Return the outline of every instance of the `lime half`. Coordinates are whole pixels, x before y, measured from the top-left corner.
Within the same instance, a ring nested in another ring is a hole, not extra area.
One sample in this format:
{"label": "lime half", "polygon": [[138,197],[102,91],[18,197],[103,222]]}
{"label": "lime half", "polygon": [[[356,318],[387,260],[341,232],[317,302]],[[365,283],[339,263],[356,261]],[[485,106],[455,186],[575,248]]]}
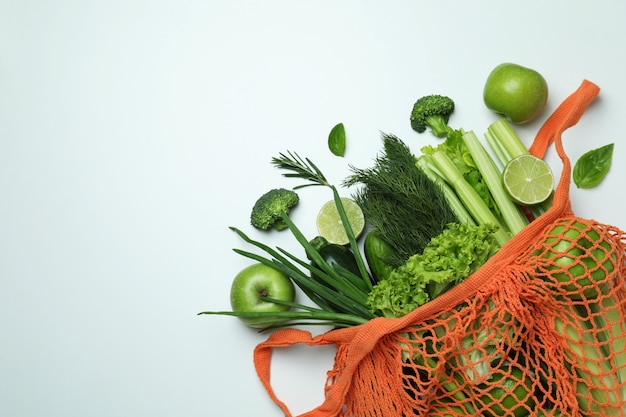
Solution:
{"label": "lime half", "polygon": [[525,154],[517,157],[508,162],[504,169],[502,174],[504,186],[507,191],[513,200],[520,204],[529,206],[543,202],[549,198],[552,193],[554,185],[554,178],[551,170],[548,164],[542,159],[530,154]]}
{"label": "lime half", "polygon": [[[334,200],[330,200],[321,207],[316,220],[318,230],[318,234],[324,238],[330,243],[344,245],[348,244],[349,242],[346,232],[338,211]],[[342,196],[341,201],[347,216],[348,221],[355,237],[359,237],[365,227],[365,219],[361,208],[354,200]]]}

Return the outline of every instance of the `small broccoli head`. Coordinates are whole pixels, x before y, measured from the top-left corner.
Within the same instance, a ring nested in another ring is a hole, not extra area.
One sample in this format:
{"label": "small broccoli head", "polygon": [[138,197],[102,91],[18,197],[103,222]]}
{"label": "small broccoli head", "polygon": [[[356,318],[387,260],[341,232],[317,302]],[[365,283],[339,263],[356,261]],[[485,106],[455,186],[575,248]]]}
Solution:
{"label": "small broccoli head", "polygon": [[258,199],[253,207],[251,214],[251,224],[255,227],[262,230],[267,230],[271,229],[282,230],[286,229],[287,225],[281,216],[283,213],[288,215],[290,210],[299,202],[299,197],[297,193],[291,190],[280,188],[270,190]]}
{"label": "small broccoli head", "polygon": [[453,100],[446,96],[438,95],[430,95],[419,98],[415,103],[410,116],[410,120],[412,128],[419,133],[424,132],[429,126],[433,134],[438,137],[442,138],[446,136],[451,128],[447,125],[450,115],[453,113],[455,105]]}

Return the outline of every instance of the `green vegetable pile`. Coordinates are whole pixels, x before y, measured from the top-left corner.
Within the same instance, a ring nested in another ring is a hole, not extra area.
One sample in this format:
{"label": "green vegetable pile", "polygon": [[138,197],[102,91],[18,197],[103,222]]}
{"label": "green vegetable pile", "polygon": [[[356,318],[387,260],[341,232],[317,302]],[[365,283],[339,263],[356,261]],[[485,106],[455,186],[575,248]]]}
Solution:
{"label": "green vegetable pile", "polygon": [[[337,328],[359,325],[378,317],[401,317],[442,295],[474,273],[514,236],[550,207],[551,199],[530,207],[519,206],[503,187],[502,170],[513,158],[530,153],[509,122],[503,117],[492,123],[485,132],[486,148],[474,132],[449,126],[449,121],[455,107],[453,100],[438,94],[417,99],[410,116],[411,127],[420,134],[428,130],[442,141],[436,146],[423,146],[419,155],[414,155],[402,140],[391,134],[382,133],[382,149],[370,168],[351,167],[340,187],[330,183],[315,163],[289,150],[271,159],[271,164],[282,172],[285,177],[304,181],[290,189],[276,188],[261,196],[252,209],[251,225],[266,232],[289,230],[305,254],[299,255],[254,239],[240,229],[231,227],[242,239],[261,253],[235,248],[236,253],[273,269],[290,278],[307,299],[302,302],[276,297],[266,290],[252,296],[259,302],[273,304],[280,308],[266,311],[255,310],[253,303],[248,310],[210,311],[199,313],[229,315],[251,322],[262,331],[295,326],[322,325]],[[349,240],[348,246],[331,244],[320,236],[306,237],[290,217],[290,212],[300,201],[299,190],[311,186],[327,187],[331,192]],[[626,331],[623,324],[615,323],[615,302],[610,299],[595,307],[612,312],[601,321],[602,316],[588,311],[571,311],[573,321],[588,327],[592,320],[609,335],[618,336],[618,346],[604,346],[604,352],[584,352],[588,360],[597,360],[595,367],[606,369],[626,363],[626,356],[613,353],[626,344]],[[613,145],[592,152],[582,158],[574,172],[576,183],[581,187],[596,186],[607,173]],[[565,240],[549,242],[560,255],[558,262],[563,269],[548,271],[551,279],[568,279],[584,271],[574,269],[572,258],[579,259],[582,254],[567,248],[578,238],[573,231]],[[492,379],[501,378],[504,385],[513,371],[500,368],[495,372],[483,359],[489,354],[488,349],[474,352],[464,359],[470,365],[465,378],[474,379],[493,372]],[[368,227],[363,241],[356,238],[342,204],[340,192],[342,188],[351,192],[351,196],[363,211]],[[344,124],[337,124],[330,132],[328,145],[333,155],[344,156],[346,141]],[[532,405],[532,396],[522,387],[517,387],[512,406],[516,416],[523,417]],[[579,340],[585,336],[575,333],[571,323],[557,322],[554,328],[569,339],[575,353],[581,350]],[[591,250],[604,242],[595,242],[585,260],[586,265],[604,265],[603,254]],[[607,269],[595,268],[594,281],[607,280]],[[620,371],[617,376],[618,383],[626,383],[626,371]],[[502,405],[494,405],[492,415],[503,415]],[[579,282],[576,286],[595,285],[590,282]],[[462,342],[471,348],[473,339]],[[504,335],[510,330],[498,329]],[[592,379],[594,375],[580,375]]]}
{"label": "green vegetable pile", "polygon": [[495,226],[489,225],[481,225],[450,223],[440,234],[432,239],[422,252],[411,256],[404,264],[393,270],[387,278],[379,282],[371,291],[368,298],[368,305],[375,314],[388,317],[399,317],[404,315],[438,296],[454,285],[470,275],[483,265],[498,248],[494,238]]}

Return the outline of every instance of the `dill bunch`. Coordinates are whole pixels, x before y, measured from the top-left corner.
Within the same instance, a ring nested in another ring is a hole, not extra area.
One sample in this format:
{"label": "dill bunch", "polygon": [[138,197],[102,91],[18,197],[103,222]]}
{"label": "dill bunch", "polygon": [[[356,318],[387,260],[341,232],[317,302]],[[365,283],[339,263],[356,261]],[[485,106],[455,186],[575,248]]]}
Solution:
{"label": "dill bunch", "polygon": [[389,244],[394,250],[395,256],[388,260],[392,265],[398,266],[404,264],[407,259],[414,254],[421,253],[431,239],[441,233],[448,224],[459,222],[450,206],[441,188],[429,179],[425,173],[416,165],[416,159],[406,144],[394,135],[382,133],[383,152],[375,158],[373,167],[362,169],[351,166],[352,175],[346,178],[343,184],[348,187],[360,184],[361,186],[353,194],[353,198],[362,209],[367,221],[379,234],[380,238]]}

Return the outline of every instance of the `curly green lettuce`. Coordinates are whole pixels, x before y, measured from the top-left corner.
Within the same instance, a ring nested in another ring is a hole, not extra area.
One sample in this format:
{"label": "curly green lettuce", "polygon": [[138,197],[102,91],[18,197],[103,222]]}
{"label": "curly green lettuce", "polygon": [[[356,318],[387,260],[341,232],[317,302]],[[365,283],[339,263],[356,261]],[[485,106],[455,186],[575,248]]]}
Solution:
{"label": "curly green lettuce", "polygon": [[485,224],[481,225],[450,223],[440,234],[431,240],[422,253],[411,256],[405,264],[393,270],[387,278],[374,286],[368,297],[368,306],[375,315],[389,317],[401,317],[438,296],[466,278],[482,266],[499,248],[495,238],[496,226]]}

